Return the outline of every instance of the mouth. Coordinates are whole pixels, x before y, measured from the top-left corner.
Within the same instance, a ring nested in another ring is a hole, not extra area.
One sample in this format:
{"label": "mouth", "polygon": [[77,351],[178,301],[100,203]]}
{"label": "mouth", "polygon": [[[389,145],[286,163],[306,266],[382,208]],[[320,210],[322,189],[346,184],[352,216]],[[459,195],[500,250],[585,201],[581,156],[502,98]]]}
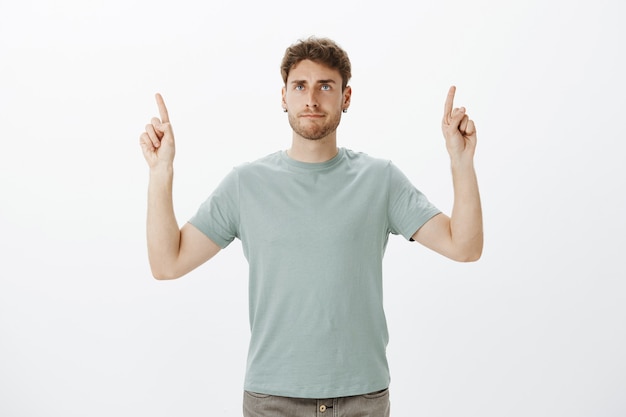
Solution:
{"label": "mouth", "polygon": [[306,113],[302,114],[298,117],[305,118],[321,118],[325,117],[325,115],[320,113]]}

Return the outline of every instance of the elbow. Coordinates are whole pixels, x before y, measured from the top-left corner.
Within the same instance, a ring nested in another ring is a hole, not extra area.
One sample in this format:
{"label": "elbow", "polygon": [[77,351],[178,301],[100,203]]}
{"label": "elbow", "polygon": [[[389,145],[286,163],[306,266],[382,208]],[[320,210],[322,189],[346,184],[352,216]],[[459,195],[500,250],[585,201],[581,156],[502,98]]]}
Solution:
{"label": "elbow", "polygon": [[182,275],[177,273],[173,271],[162,268],[151,267],[151,271],[153,278],[159,281],[163,281],[176,279],[181,277]]}
{"label": "elbow", "polygon": [[456,261],[464,263],[469,263],[478,261],[482,257],[483,246],[482,239],[480,242],[473,245],[467,247],[463,250],[458,252],[453,256],[451,258]]}
{"label": "elbow", "polygon": [[174,279],[177,278],[166,274],[158,273],[154,273],[153,271],[153,278],[158,281],[165,281]]}
{"label": "elbow", "polygon": [[154,272],[153,270],[152,274],[153,278],[158,281],[163,281],[175,279],[176,278],[161,272]]}
{"label": "elbow", "polygon": [[181,269],[176,259],[167,259],[163,256],[155,254],[149,254],[148,259],[151,273],[154,279],[161,281],[177,279],[184,275],[184,273]]}
{"label": "elbow", "polygon": [[472,253],[468,253],[458,257],[455,260],[459,262],[465,263],[469,263],[478,261],[481,257],[482,253],[482,251],[477,251],[479,252]]}

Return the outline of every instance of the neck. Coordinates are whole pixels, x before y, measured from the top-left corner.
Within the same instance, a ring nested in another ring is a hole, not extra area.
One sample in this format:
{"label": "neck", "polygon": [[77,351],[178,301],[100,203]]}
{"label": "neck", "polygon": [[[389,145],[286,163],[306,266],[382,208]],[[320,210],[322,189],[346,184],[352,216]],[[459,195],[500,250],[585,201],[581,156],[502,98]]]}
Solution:
{"label": "neck", "polygon": [[299,136],[294,133],[291,147],[287,152],[290,158],[301,162],[314,163],[324,162],[329,160],[336,156],[338,152],[335,135],[328,136],[322,139],[314,140],[305,139]]}

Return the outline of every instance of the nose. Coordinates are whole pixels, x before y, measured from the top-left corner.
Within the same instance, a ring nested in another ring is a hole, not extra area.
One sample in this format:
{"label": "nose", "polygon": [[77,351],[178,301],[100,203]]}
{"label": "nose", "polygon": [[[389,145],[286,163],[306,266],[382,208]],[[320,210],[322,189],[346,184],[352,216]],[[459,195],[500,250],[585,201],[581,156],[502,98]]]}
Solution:
{"label": "nose", "polygon": [[316,91],[315,89],[310,89],[308,94],[307,101],[307,107],[313,108],[317,108],[318,107],[318,103]]}

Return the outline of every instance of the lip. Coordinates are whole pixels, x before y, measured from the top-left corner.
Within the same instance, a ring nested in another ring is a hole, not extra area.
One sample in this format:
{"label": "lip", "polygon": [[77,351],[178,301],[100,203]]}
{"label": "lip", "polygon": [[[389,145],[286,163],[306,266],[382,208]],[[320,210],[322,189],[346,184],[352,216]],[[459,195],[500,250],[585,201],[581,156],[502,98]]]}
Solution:
{"label": "lip", "polygon": [[320,118],[324,117],[324,114],[314,113],[304,113],[306,114],[301,114],[300,117],[307,118]]}

